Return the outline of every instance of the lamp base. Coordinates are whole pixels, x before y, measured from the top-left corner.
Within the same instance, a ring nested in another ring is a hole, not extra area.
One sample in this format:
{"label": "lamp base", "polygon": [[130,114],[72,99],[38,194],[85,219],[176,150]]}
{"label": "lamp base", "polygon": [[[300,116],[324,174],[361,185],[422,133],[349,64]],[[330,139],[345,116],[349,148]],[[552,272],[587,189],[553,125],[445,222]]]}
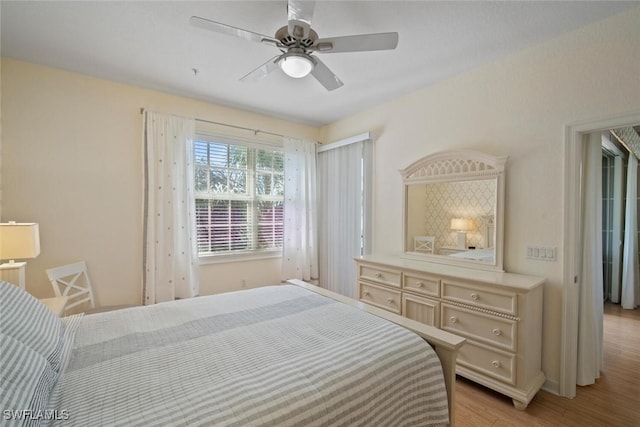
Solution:
{"label": "lamp base", "polygon": [[465,232],[460,231],[456,233],[457,235],[457,248],[462,249],[466,249],[466,232]]}
{"label": "lamp base", "polygon": [[5,263],[0,265],[0,279],[16,285],[25,290],[25,270],[26,262],[11,262],[9,263]]}

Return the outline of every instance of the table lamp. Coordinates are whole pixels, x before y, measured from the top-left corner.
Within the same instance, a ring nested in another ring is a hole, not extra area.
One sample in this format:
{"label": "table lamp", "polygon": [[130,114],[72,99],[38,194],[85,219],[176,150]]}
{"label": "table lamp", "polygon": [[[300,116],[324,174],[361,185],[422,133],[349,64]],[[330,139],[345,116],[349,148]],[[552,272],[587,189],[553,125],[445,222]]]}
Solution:
{"label": "table lamp", "polygon": [[452,218],[451,221],[451,230],[457,231],[457,248],[462,249],[466,249],[466,231],[471,230],[473,225],[471,220],[466,219],[462,218]]}
{"label": "table lamp", "polygon": [[29,259],[37,257],[40,252],[39,228],[37,223],[23,223],[10,222],[6,223],[0,223],[0,260],[9,260],[8,262],[0,265],[0,279],[17,285],[25,290],[25,270],[26,262],[16,262],[15,260]]}

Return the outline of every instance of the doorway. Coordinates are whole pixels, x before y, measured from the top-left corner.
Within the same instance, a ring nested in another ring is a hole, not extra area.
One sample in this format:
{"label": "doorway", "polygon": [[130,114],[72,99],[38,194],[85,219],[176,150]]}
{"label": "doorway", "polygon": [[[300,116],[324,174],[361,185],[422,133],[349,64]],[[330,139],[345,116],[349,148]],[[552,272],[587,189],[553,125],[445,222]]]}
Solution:
{"label": "doorway", "polygon": [[614,128],[639,126],[640,122],[640,111],[629,115],[594,121],[573,124],[566,127],[565,147],[565,173],[564,180],[565,184],[564,235],[564,261],[563,265],[564,273],[561,355],[561,365],[559,391],[561,396],[572,398],[576,396],[576,387],[578,352],[578,314],[580,309],[579,296],[581,281],[582,251],[581,231],[583,226],[582,203],[582,180],[584,169],[585,136],[595,132],[602,132]]}

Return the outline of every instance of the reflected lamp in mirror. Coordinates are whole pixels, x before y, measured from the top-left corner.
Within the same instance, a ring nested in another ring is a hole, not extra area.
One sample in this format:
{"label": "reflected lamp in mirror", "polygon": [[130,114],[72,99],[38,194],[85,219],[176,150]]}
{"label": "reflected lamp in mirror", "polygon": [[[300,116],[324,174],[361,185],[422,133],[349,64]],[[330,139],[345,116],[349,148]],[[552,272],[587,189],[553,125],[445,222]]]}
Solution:
{"label": "reflected lamp in mirror", "polygon": [[451,230],[456,231],[457,233],[457,248],[462,249],[466,249],[466,232],[473,229],[473,225],[472,221],[467,219],[461,218],[452,218],[451,221]]}
{"label": "reflected lamp in mirror", "polygon": [[8,262],[0,265],[0,276],[2,280],[15,284],[25,290],[25,270],[26,262],[16,262],[15,260],[31,259],[37,257],[40,252],[39,227],[37,223],[25,223],[9,222],[7,223],[0,223],[0,260],[8,260]]}

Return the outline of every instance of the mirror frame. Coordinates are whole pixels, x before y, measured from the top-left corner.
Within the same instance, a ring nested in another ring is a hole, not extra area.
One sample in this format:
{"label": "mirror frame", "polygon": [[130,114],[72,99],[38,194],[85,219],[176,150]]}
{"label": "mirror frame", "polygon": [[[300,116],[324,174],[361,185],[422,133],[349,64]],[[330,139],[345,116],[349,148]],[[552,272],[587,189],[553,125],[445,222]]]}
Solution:
{"label": "mirror frame", "polygon": [[[450,150],[429,155],[422,158],[400,171],[403,181],[403,257],[412,259],[485,270],[496,271],[503,271],[504,219],[505,169],[507,156],[498,157],[471,150]],[[413,251],[408,251],[407,233],[408,219],[408,186],[414,184],[424,184],[440,182],[454,182],[486,179],[496,179],[495,234],[495,243],[494,264],[479,261],[453,258],[445,255],[417,253]]]}

